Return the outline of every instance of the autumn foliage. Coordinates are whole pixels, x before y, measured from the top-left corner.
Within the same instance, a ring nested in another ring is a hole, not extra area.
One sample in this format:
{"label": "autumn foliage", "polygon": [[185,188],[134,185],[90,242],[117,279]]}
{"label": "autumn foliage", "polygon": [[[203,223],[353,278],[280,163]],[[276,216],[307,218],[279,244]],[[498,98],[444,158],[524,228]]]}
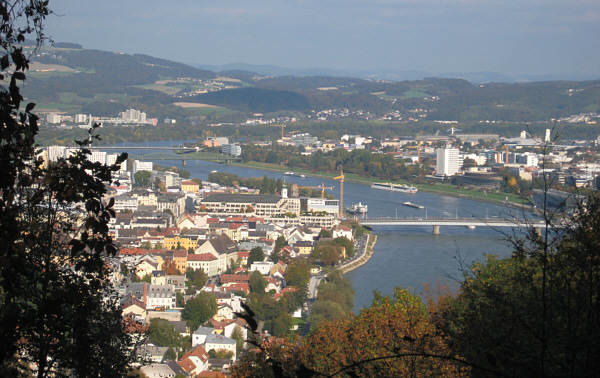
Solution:
{"label": "autumn foliage", "polygon": [[350,315],[348,318],[322,322],[316,331],[304,339],[280,340],[276,343],[269,343],[262,352],[257,350],[249,360],[243,361],[235,370],[235,376],[270,376],[273,372],[273,368],[284,376],[365,376],[372,377],[427,376],[456,376],[467,371],[467,367],[454,357],[446,342],[447,338],[429,319],[428,309],[418,297],[402,289],[396,289],[393,298],[376,295],[372,306],[362,310],[358,316]]}

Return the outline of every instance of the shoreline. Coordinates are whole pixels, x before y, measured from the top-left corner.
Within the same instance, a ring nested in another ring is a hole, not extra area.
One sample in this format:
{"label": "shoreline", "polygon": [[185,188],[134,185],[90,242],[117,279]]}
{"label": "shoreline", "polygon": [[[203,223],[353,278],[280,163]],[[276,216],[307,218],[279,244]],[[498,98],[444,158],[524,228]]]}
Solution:
{"label": "shoreline", "polygon": [[[374,248],[376,244],[377,240],[377,235],[372,233],[367,234],[366,248],[365,253],[358,259],[346,265],[341,266],[339,269],[342,274],[347,274],[346,273],[356,269],[368,262],[374,253]],[[373,240],[370,239],[373,238]]]}
{"label": "shoreline", "polygon": [[[422,184],[417,187],[421,191],[451,197],[462,198],[487,203],[502,205],[518,209],[526,209],[531,210],[531,206],[517,202],[487,198],[483,196],[474,195],[475,191],[468,189],[462,189],[468,192],[466,193],[459,193],[431,188],[432,185],[425,184],[425,188]],[[228,164],[241,167],[247,167],[274,172],[285,172],[292,169],[286,166],[272,165],[265,163],[235,163],[233,162]],[[317,178],[332,179],[336,175],[332,174],[330,175],[321,173],[307,172],[303,170],[297,173]],[[352,177],[348,177],[346,174],[345,181],[371,185],[375,181]],[[507,193],[503,193],[504,196],[512,196]]]}

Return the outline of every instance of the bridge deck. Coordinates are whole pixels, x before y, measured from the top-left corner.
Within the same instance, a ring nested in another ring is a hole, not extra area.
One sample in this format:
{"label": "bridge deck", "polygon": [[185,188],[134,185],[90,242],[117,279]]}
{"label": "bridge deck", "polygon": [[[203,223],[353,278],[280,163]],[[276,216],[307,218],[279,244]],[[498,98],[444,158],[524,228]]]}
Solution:
{"label": "bridge deck", "polygon": [[545,222],[537,220],[511,219],[468,218],[368,218],[359,220],[362,225],[373,226],[454,226],[496,227],[515,227],[532,226],[538,228],[545,227]]}

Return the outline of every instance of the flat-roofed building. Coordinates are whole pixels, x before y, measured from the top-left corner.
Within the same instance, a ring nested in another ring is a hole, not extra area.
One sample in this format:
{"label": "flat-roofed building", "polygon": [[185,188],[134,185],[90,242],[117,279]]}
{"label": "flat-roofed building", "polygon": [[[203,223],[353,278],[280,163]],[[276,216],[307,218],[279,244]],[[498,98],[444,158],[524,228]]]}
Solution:
{"label": "flat-roofed building", "polygon": [[217,193],[204,198],[200,203],[206,207],[206,211],[210,213],[226,213],[241,214],[253,211],[256,216],[269,217],[279,216],[288,213],[299,215],[300,211],[300,200],[296,198],[286,198],[277,195],[235,194]]}

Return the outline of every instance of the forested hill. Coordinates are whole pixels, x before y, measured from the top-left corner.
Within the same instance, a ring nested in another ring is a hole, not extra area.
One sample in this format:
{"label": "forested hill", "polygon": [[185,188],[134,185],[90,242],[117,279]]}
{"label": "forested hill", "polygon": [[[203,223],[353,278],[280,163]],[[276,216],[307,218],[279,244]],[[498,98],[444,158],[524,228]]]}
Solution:
{"label": "forested hill", "polygon": [[[569,116],[581,113],[600,112],[600,81],[565,81],[507,84],[498,83],[474,84],[462,79],[429,78],[423,80],[398,82],[341,77],[314,76],[310,77],[283,76],[267,77],[244,71],[230,71],[217,73],[192,67],[188,65],[145,55],[136,55],[83,49],[74,44],[60,44],[61,48],[45,47],[34,56],[25,91],[28,99],[38,103],[38,109],[55,110],[70,113],[91,113],[101,116],[116,116],[119,112],[131,107],[137,108],[159,117],[186,118],[195,116],[216,118],[238,116],[241,120],[246,114],[287,112],[291,115],[300,116],[331,109],[346,109],[350,113],[381,117],[391,113],[401,114],[404,121],[411,115],[429,120],[534,122]],[[181,102],[213,105],[212,110],[203,109],[177,106]]]}

